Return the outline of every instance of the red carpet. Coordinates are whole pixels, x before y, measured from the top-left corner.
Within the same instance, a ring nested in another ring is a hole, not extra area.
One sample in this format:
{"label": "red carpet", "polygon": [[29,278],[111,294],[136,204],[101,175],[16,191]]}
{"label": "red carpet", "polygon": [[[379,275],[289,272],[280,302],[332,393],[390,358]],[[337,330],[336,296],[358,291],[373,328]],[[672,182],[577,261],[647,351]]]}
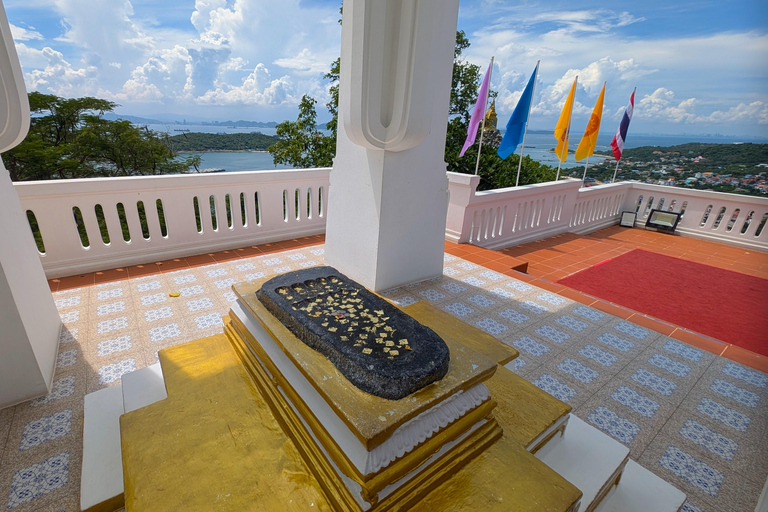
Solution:
{"label": "red carpet", "polygon": [[728,343],[733,344],[763,355],[768,355],[768,280],[660,254],[637,249],[559,280],[560,284]]}

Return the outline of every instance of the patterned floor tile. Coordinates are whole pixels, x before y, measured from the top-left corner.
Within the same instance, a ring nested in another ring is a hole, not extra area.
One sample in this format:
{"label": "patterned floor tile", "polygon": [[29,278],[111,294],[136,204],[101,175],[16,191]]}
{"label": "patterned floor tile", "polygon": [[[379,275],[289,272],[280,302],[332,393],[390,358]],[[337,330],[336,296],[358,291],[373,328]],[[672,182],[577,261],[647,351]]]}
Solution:
{"label": "patterned floor tile", "polygon": [[132,372],[137,370],[136,362],[134,358],[130,358],[125,360],[106,365],[99,368],[97,372],[100,385],[107,385],[119,381],[122,376],[126,373]]}
{"label": "patterned floor tile", "polygon": [[701,446],[713,453],[720,456],[726,460],[733,460],[735,454],[738,448],[738,444],[734,441],[703,425],[693,420],[687,420],[679,432],[680,436]]}
{"label": "patterned floor tile", "polygon": [[33,448],[61,437],[70,434],[72,427],[72,409],[68,409],[28,422],[24,427],[19,451],[24,451]]}
{"label": "patterned floor tile", "polygon": [[550,375],[545,373],[543,374],[533,381],[533,384],[562,401],[568,403],[576,396],[577,391]]}
{"label": "patterned floor tile", "polygon": [[644,417],[649,418],[653,417],[660,407],[659,403],[637,392],[632,389],[622,385],[610,395],[613,400],[625,406]]}
{"label": "patterned floor tile", "polygon": [[13,509],[20,505],[24,504],[64,486],[68,484],[70,469],[70,452],[64,452],[55,456],[19,470],[14,474],[7,503],[7,509]]}
{"label": "patterned floor tile", "polygon": [[658,462],[661,466],[700,489],[711,496],[716,497],[724,480],[724,474],[701,461],[684,452],[675,446],[671,444]]}
{"label": "patterned floor tile", "polygon": [[587,417],[587,421],[619,441],[626,445],[630,444],[641,430],[639,426],[626,419],[604,406],[600,406]]}

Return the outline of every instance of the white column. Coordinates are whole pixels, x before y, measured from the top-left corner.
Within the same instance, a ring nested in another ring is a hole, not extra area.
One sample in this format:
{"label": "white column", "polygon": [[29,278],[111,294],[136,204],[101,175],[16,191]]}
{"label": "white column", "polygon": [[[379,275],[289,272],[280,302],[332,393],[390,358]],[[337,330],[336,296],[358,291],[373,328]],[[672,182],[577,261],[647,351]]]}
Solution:
{"label": "white column", "polygon": [[343,13],[338,138],[336,156],[330,179],[325,261],[351,278],[376,291],[441,275],[442,271],[448,192],[444,151],[449,104],[458,7],[458,0],[344,0]]}
{"label": "white column", "polygon": [[[25,213],[4,165],[0,161],[0,409],[47,393],[53,381],[61,322],[48,286]],[[20,67],[3,6],[0,2],[0,99],[0,152],[8,150],[24,139],[29,125],[29,107]]]}

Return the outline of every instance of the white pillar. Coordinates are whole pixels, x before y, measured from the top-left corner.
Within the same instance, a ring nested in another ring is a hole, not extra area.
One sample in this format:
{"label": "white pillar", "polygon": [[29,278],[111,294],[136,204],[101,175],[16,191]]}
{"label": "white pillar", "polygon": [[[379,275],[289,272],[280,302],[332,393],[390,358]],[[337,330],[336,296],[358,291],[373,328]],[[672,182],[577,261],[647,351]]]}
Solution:
{"label": "white pillar", "polygon": [[[0,409],[47,393],[53,381],[61,322],[48,286],[25,213],[4,165],[0,161]],[[10,149],[23,140],[29,126],[29,107],[20,67],[4,9],[0,2],[0,99],[0,152]]]}
{"label": "white pillar", "polygon": [[344,0],[343,12],[338,139],[336,156],[330,179],[325,261],[351,278],[376,291],[441,275],[443,260],[448,187],[444,151],[450,95],[458,6],[458,0]]}

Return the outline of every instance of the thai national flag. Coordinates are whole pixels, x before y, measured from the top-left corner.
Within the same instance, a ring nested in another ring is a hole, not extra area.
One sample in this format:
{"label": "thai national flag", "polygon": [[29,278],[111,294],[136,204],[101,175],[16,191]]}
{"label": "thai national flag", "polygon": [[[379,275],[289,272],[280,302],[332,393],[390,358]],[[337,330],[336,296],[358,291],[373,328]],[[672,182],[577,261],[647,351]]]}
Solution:
{"label": "thai national flag", "polygon": [[629,125],[633,114],[635,89],[633,92],[628,103],[618,130],[611,143],[614,156],[617,161],[620,160],[623,150]]}

